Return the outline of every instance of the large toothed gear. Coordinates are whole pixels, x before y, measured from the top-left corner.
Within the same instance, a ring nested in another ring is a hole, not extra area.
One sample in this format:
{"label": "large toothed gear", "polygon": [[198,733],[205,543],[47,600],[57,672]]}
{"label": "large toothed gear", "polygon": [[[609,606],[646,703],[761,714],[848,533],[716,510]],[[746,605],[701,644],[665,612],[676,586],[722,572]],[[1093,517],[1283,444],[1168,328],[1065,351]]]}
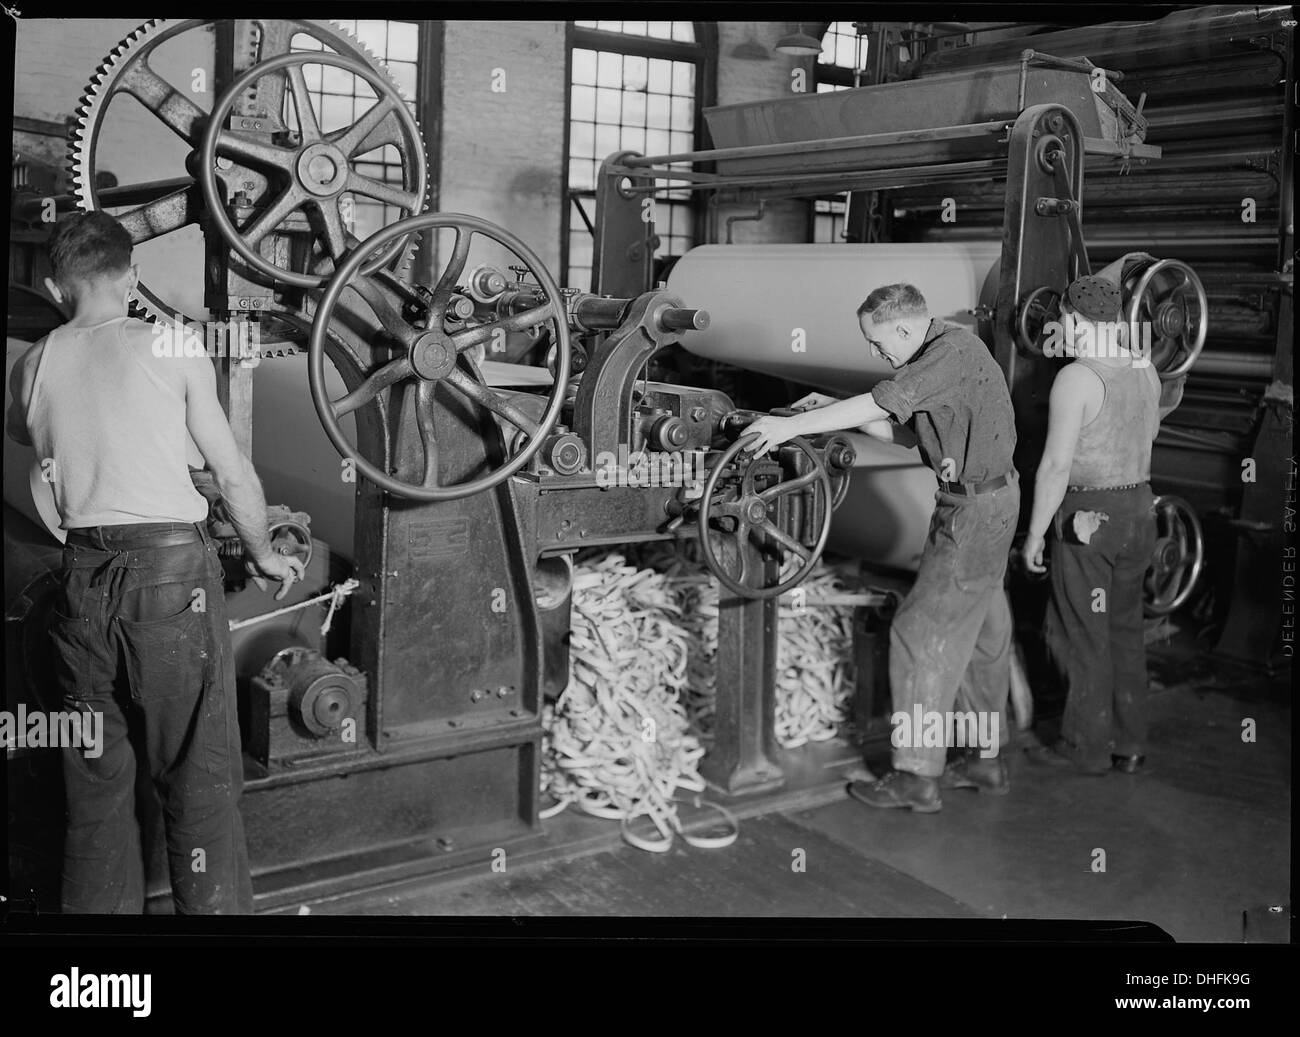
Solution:
{"label": "large toothed gear", "polygon": [[[208,114],[150,67],[149,58],[158,46],[174,37],[215,23],[201,18],[181,21],[156,19],[141,25],[113,48],[96,70],[79,104],[75,129],[71,132],[69,172],[74,193],[83,212],[102,208],[97,180],[97,146],[111,100],[120,93],[129,93],[190,146],[190,154],[183,169],[176,169],[172,177],[139,185],[144,203],[117,216],[138,244],[198,223],[205,213],[203,195],[194,174]],[[301,19],[280,19],[296,32],[307,33],[335,53],[364,64],[400,97],[400,90],[380,61],[348,31],[329,22]],[[194,319],[141,282],[133,295],[133,310],[144,319]],[[414,140],[419,144],[402,154],[404,182],[419,184],[418,212],[427,210],[427,175],[424,146],[417,127]],[[417,243],[411,240],[389,266],[400,274],[408,268]],[[323,234],[316,235],[323,248],[329,248]]]}

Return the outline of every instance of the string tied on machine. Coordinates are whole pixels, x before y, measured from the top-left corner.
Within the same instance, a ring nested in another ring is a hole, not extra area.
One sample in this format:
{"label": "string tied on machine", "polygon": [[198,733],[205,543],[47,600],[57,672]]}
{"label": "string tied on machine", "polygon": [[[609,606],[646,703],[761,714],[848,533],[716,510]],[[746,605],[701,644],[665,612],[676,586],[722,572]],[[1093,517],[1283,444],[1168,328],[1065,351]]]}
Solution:
{"label": "string tied on machine", "polygon": [[348,579],[341,584],[335,585],[325,592],[297,603],[255,616],[229,621],[229,629],[233,631],[268,621],[274,618],[326,602],[330,603],[320,630],[322,637],[329,632],[334,615],[338,608],[346,598],[355,592],[360,585],[357,579]]}

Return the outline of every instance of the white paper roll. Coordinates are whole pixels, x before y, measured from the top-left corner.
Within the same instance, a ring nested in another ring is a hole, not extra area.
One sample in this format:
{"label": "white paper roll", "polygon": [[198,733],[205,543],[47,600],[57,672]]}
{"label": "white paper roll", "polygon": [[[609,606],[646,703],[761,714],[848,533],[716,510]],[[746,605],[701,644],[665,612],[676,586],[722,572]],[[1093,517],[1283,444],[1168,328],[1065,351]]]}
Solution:
{"label": "white paper roll", "polygon": [[913,571],[917,568],[934,506],[937,483],[934,473],[922,464],[917,450],[881,442],[861,433],[847,433],[858,455],[846,496],[833,518],[828,550],[890,568]]}
{"label": "white paper roll", "polygon": [[683,336],[683,346],[698,355],[846,395],[869,391],[876,382],[892,374],[888,365],[871,354],[858,326],[857,308],[874,288],[894,283],[910,282],[924,294],[934,316],[975,329],[975,317],[969,312],[977,306],[984,280],[1001,252],[997,241],[961,243],[899,243],[820,245],[703,245],[684,254],[669,276],[669,289],[689,307],[702,307],[711,315],[709,328]]}

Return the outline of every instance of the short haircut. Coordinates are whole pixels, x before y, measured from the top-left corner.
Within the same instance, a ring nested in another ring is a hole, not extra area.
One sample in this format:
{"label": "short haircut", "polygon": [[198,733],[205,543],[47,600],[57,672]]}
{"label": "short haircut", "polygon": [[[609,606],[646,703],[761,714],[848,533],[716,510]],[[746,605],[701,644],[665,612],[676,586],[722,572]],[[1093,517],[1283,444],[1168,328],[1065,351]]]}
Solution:
{"label": "short haircut", "polygon": [[89,212],[73,214],[57,224],[48,244],[48,249],[55,280],[62,284],[80,281],[93,281],[103,277],[121,276],[130,266],[133,245],[130,235],[114,217],[100,209]]}
{"label": "short haircut", "polygon": [[898,283],[877,288],[871,292],[859,307],[856,314],[860,317],[869,313],[875,323],[901,317],[906,318],[924,316],[928,314],[928,304],[917,288],[908,283]]}

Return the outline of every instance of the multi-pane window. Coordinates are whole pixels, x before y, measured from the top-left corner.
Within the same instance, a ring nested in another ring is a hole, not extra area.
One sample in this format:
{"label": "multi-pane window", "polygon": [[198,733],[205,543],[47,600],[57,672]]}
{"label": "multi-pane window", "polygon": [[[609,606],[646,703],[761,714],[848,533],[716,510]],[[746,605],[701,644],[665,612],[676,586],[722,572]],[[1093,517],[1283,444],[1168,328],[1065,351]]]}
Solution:
{"label": "multi-pane window", "polygon": [[[565,279],[570,286],[585,288],[592,284],[593,242],[590,224],[594,219],[596,180],[601,163],[612,153],[628,149],[649,156],[692,151],[696,145],[698,60],[685,53],[680,60],[639,42],[638,38],[693,44],[696,36],[691,22],[640,22],[592,21],[575,23],[575,27],[624,34],[622,39],[595,40],[589,46],[577,35],[571,54],[570,123],[568,165],[567,269]],[[656,256],[682,255],[694,241],[694,216],[691,191],[664,185],[654,194],[654,230],[660,241]]]}
{"label": "multi-pane window", "polygon": [[630,35],[692,43],[696,42],[693,22],[643,21],[621,21],[601,20],[599,21],[575,21],[576,26]]}
{"label": "multi-pane window", "polygon": [[867,60],[868,36],[858,34],[855,22],[832,22],[822,36],[822,51],[816,66],[818,92],[854,87],[862,83]]}
{"label": "multi-pane window", "polygon": [[[859,34],[853,22],[832,22],[822,36],[822,51],[816,66],[817,93],[834,92],[854,88],[863,82],[862,74],[866,67],[868,37]],[[813,203],[812,242],[817,243],[842,243],[849,195],[839,194],[815,199]]]}
{"label": "multi-pane window", "polygon": [[813,243],[842,243],[844,227],[847,210],[847,194],[843,194],[833,197],[814,199],[814,214]]}
{"label": "multi-pane window", "polygon": [[[384,66],[418,121],[417,104],[418,60],[420,27],[418,22],[383,20],[338,20],[338,24],[357,37]],[[302,69],[323,132],[349,127],[377,102],[377,94],[366,81],[344,69],[333,66],[308,64]],[[353,196],[352,207],[342,206],[341,211],[352,216],[351,232],[363,240],[384,226],[400,219],[405,213],[397,207],[367,197]],[[402,187],[401,157],[395,145],[388,144],[356,159],[356,170],[363,175]],[[295,51],[324,50],[323,43],[306,34],[298,34],[292,40],[291,49]],[[285,123],[296,129],[296,115],[291,98],[286,91]]]}

